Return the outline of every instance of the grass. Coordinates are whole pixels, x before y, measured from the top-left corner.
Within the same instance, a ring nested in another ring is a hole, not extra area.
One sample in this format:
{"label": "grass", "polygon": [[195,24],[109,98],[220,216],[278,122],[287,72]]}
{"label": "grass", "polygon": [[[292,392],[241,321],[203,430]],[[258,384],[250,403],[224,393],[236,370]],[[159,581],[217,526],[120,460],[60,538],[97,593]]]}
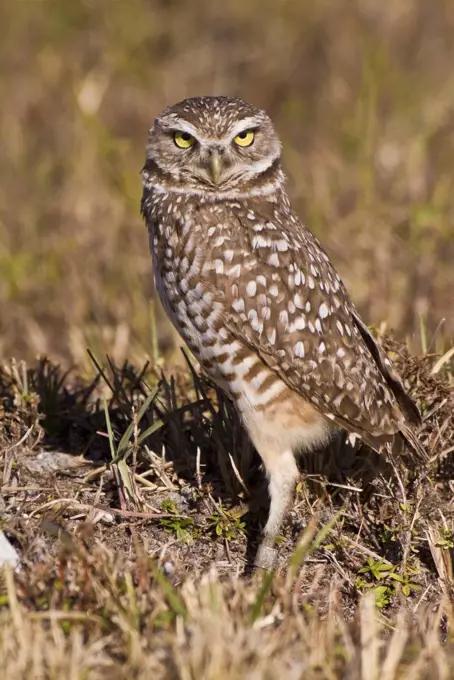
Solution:
{"label": "grass", "polygon": [[452,598],[454,539],[452,496],[454,437],[452,394],[454,367],[451,354],[412,356],[404,345],[386,337],[382,339],[423,410],[423,424],[419,436],[431,458],[425,469],[415,469],[410,457],[388,461],[364,447],[353,449],[342,439],[322,453],[301,460],[302,480],[280,540],[280,563],[277,572],[265,575],[249,572],[266,511],[258,505],[265,480],[231,408],[213,386],[195,371],[176,369],[174,378],[168,380],[152,367],[93,363],[98,374],[89,382],[44,360],[32,368],[13,362],[0,370],[0,420],[2,492],[1,527],[20,554],[21,566],[15,573],[5,569],[0,577],[0,662],[8,678],[165,678],[186,679],[278,678],[285,668],[291,678],[449,678],[454,659]]}
{"label": "grass", "polygon": [[162,107],[193,94],[237,94],[268,110],[282,137],[291,198],[302,218],[321,238],[367,321],[385,320],[401,339],[412,341],[422,317],[432,337],[441,321],[432,350],[442,353],[454,333],[452,302],[454,252],[452,182],[454,87],[452,34],[454,23],[450,1],[395,0],[385,3],[278,0],[233,0],[222,5],[206,0],[194,4],[153,0],[74,0],[70,5],[57,0],[20,0],[0,7],[0,98],[3,106],[0,122],[0,356],[31,360],[43,353],[60,362],[90,371],[86,346],[100,356],[107,353],[119,364],[128,359],[140,364],[145,354],[175,359],[175,337],[153,296],[146,232],[139,215],[140,181],[148,127]]}

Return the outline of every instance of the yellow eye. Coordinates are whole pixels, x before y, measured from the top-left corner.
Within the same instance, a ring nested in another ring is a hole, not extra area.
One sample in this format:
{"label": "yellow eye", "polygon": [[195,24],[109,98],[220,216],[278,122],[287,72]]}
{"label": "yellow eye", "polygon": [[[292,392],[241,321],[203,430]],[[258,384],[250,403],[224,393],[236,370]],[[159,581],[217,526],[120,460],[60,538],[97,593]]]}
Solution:
{"label": "yellow eye", "polygon": [[254,131],[250,130],[246,130],[239,133],[234,139],[235,144],[242,147],[248,147],[253,143],[255,135]]}
{"label": "yellow eye", "polygon": [[194,144],[195,140],[193,136],[186,132],[174,132],[174,141],[177,147],[184,149],[190,148]]}

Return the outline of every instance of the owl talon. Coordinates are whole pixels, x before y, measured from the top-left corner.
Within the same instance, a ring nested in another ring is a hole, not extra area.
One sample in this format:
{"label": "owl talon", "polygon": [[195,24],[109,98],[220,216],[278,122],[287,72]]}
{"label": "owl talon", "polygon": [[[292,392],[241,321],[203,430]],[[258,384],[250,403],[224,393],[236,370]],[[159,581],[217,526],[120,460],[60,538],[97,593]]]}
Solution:
{"label": "owl talon", "polygon": [[255,558],[254,562],[254,566],[265,571],[269,571],[273,570],[276,564],[278,556],[278,551],[274,548],[265,545],[261,545],[259,549]]}

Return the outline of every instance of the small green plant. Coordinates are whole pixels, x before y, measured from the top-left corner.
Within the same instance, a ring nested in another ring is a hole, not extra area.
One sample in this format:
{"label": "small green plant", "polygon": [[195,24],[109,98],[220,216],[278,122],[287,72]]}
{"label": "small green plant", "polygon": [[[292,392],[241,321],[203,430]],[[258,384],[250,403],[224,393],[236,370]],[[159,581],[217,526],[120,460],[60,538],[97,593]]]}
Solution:
{"label": "small green plant", "polygon": [[454,549],[454,534],[449,528],[445,527],[441,527],[439,531],[440,531],[440,537],[436,545],[446,550],[450,550]]}
{"label": "small green plant", "polygon": [[218,507],[218,512],[208,518],[208,526],[210,530],[217,537],[223,538],[224,540],[229,541],[244,533],[245,523],[241,518],[242,517],[235,514],[236,513],[226,511],[220,501],[217,507]]}
{"label": "small green plant", "polygon": [[383,528],[380,534],[380,539],[383,544],[394,543],[398,541],[399,530],[388,525],[384,522]]}
{"label": "small green plant", "polygon": [[184,517],[179,514],[175,504],[171,499],[164,499],[160,506],[162,511],[175,516],[161,519],[161,525],[166,533],[172,534],[179,540],[186,543],[191,543],[200,536],[200,532],[192,518],[188,517]]}
{"label": "small green plant", "polygon": [[386,546],[391,543],[400,544],[404,532],[409,539],[409,551],[416,556],[419,552],[421,543],[421,537],[417,522],[414,521],[419,518],[419,513],[413,515],[411,506],[400,503],[399,508],[403,514],[404,520],[394,526],[384,523],[378,527],[378,535],[382,544]]}
{"label": "small green plant", "polygon": [[399,592],[408,597],[415,591],[419,590],[422,587],[412,581],[412,577],[419,573],[419,571],[408,566],[404,572],[398,573],[397,570],[398,566],[372,557],[368,557],[366,565],[358,570],[358,575],[362,574],[367,575],[369,580],[365,580],[359,575],[356,581],[357,588],[362,591],[371,590],[374,594],[377,607],[382,608],[390,604],[394,596]]}

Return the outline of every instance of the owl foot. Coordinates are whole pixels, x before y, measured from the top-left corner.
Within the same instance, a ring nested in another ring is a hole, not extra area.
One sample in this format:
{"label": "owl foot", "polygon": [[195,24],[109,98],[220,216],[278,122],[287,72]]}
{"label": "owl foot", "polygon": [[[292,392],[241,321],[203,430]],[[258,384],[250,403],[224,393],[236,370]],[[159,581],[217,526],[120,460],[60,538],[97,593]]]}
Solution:
{"label": "owl foot", "polygon": [[269,571],[273,570],[276,564],[278,556],[278,552],[277,549],[270,547],[266,545],[261,545],[258,550],[257,554],[255,558],[254,563],[255,568],[260,569],[265,571]]}

